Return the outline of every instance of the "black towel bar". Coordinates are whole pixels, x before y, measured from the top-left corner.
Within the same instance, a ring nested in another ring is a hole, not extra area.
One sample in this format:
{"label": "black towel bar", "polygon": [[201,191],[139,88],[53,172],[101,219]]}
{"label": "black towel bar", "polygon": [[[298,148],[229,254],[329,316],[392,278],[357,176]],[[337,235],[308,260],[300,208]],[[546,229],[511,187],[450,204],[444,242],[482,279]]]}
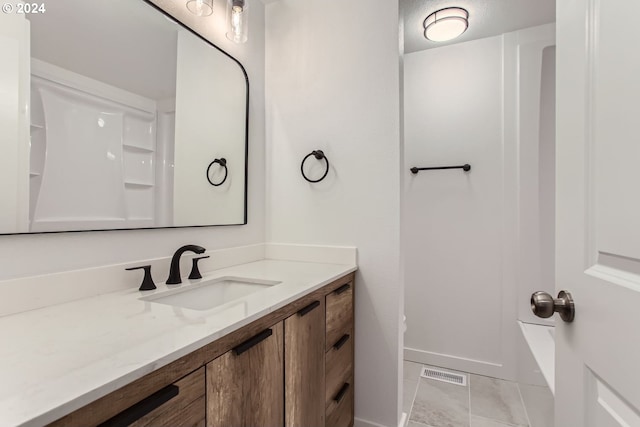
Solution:
{"label": "black towel bar", "polygon": [[414,174],[416,174],[420,171],[427,170],[435,170],[456,169],[463,169],[463,171],[467,172],[471,170],[471,165],[469,164],[463,164],[465,165],[457,166],[453,166],[431,167],[427,167],[421,168],[413,167],[409,170]]}

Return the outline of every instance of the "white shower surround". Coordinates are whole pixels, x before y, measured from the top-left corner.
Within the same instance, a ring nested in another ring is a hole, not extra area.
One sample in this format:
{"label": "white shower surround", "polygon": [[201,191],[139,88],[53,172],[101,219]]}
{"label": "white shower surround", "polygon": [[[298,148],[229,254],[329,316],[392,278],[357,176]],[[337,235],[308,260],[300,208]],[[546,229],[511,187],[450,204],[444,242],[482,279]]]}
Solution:
{"label": "white shower surround", "polygon": [[[405,310],[408,328],[405,338],[405,359],[511,380],[527,376],[527,382],[541,383],[530,373],[535,369],[521,357],[523,341],[516,321],[529,300],[521,301],[531,286],[550,289],[539,282],[534,284],[523,282],[520,266],[539,266],[538,260],[529,257],[521,248],[533,245],[533,251],[540,251],[540,242],[522,239],[520,226],[524,221],[538,221],[538,212],[527,212],[522,199],[531,195],[522,192],[522,183],[535,182],[534,191],[538,189],[538,160],[530,169],[521,151],[532,138],[537,142],[539,130],[541,65],[543,47],[554,44],[555,32],[553,23],[498,36],[409,54],[405,56],[405,195],[403,223],[403,251],[405,255]],[[412,175],[409,167],[454,165],[470,163],[473,169],[467,174],[460,171],[433,171]],[[519,66],[533,63],[533,72],[523,72]]]}
{"label": "white shower surround", "polygon": [[155,225],[156,210],[155,205],[155,163],[163,163],[156,158],[156,102],[38,60],[32,59],[30,206],[30,231],[62,231],[70,229],[87,229],[149,227]]}

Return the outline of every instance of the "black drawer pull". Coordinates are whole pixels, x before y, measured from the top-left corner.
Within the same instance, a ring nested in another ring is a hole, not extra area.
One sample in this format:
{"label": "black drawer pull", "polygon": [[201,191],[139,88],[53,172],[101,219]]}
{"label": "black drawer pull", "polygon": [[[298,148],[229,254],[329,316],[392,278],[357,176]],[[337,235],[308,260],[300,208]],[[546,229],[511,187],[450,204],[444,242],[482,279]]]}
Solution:
{"label": "black drawer pull", "polygon": [[272,335],[272,329],[267,329],[237,346],[233,350],[236,355],[240,355],[254,346],[258,344]]}
{"label": "black drawer pull", "polygon": [[349,289],[350,289],[350,284],[348,283],[341,286],[334,291],[334,293],[338,295],[341,294]]}
{"label": "black drawer pull", "polygon": [[342,336],[333,346],[334,349],[338,350],[349,340],[350,336],[349,334],[346,334]]}
{"label": "black drawer pull", "polygon": [[161,406],[179,394],[179,387],[175,385],[169,385],[132,406],[99,425],[98,427],[123,427],[128,426],[142,418]]}
{"label": "black drawer pull", "polygon": [[320,305],[320,301],[316,301],[298,311],[297,314],[302,317],[303,316],[307,314],[316,308]]}
{"label": "black drawer pull", "polygon": [[334,398],[334,402],[335,401],[339,403],[342,399],[346,393],[349,388],[350,384],[346,382],[338,392]]}

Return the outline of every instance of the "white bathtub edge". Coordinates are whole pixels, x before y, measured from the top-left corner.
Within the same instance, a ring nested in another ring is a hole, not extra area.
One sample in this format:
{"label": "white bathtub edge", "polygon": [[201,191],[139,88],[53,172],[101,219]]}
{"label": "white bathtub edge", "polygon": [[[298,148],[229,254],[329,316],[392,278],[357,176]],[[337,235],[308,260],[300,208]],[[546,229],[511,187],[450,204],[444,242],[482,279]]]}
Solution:
{"label": "white bathtub edge", "polygon": [[539,367],[553,395],[555,395],[555,341],[552,335],[554,327],[534,324],[518,321],[519,326],[535,360]]}

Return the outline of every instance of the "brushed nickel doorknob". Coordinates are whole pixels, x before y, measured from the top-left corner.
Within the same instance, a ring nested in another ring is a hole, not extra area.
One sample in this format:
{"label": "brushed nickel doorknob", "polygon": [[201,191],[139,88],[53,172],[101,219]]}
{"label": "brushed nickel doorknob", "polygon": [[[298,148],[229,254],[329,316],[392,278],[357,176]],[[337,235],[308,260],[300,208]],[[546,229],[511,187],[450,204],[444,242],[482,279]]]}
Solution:
{"label": "brushed nickel doorknob", "polygon": [[574,302],[570,293],[565,291],[560,291],[556,300],[549,294],[543,291],[539,291],[532,294],[531,299],[531,309],[536,316],[543,318],[548,318],[552,316],[554,312],[558,312],[563,321],[570,323],[574,320],[575,312]]}

